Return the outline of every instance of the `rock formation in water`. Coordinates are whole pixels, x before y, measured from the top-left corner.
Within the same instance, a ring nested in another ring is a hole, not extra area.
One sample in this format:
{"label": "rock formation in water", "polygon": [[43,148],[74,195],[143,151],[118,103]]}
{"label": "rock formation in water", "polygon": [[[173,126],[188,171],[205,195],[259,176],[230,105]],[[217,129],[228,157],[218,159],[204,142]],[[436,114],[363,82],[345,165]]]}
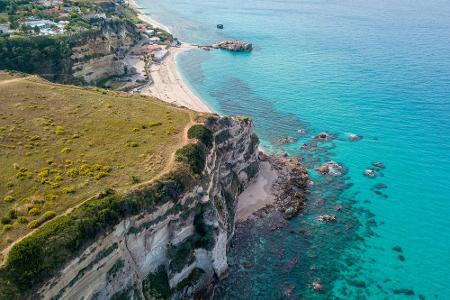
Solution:
{"label": "rock formation in water", "polygon": [[224,40],[212,45],[212,48],[218,49],[222,49],[234,52],[250,52],[254,49],[253,48],[252,44],[244,41],[234,40],[232,41],[228,40]]}

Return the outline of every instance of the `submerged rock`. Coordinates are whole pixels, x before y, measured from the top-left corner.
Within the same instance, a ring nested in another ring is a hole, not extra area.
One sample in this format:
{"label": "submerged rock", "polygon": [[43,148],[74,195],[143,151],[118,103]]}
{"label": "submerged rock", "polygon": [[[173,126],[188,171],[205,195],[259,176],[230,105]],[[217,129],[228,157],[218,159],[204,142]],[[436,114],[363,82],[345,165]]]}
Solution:
{"label": "submerged rock", "polygon": [[296,141],[296,139],[292,137],[286,136],[287,137],[282,137],[275,143],[279,145],[284,145],[292,143]]}
{"label": "submerged rock", "polygon": [[317,170],[319,174],[326,175],[337,176],[341,176],[343,173],[343,167],[339,164],[333,161],[329,161],[324,163],[317,169]]}
{"label": "submerged rock", "polygon": [[250,269],[252,267],[252,263],[249,261],[244,261],[243,266],[245,269]]}
{"label": "submerged rock", "polygon": [[320,280],[321,279],[318,279],[313,282],[311,286],[314,291],[319,292],[323,290],[323,286]]}
{"label": "submerged rock", "polygon": [[298,132],[298,134],[302,135],[306,135],[307,134],[307,130],[303,129],[300,129],[296,132]]}
{"label": "submerged rock", "polygon": [[330,134],[327,132],[322,132],[320,133],[314,137],[315,140],[324,141],[330,141],[335,138]]}
{"label": "submerged rock", "polygon": [[362,138],[363,137],[353,133],[350,133],[346,136],[348,136],[349,141],[354,142],[358,141],[362,139]]}
{"label": "submerged rock", "polygon": [[323,222],[334,222],[336,221],[336,217],[337,216],[333,215],[323,214],[325,215],[320,215],[316,217],[317,220]]}
{"label": "submerged rock", "polygon": [[382,162],[376,161],[377,162],[372,162],[372,165],[381,169],[384,169],[385,167],[385,166]]}
{"label": "submerged rock", "polygon": [[375,171],[371,169],[366,169],[364,172],[364,176],[371,178],[375,178],[377,175]]}
{"label": "submerged rock", "polygon": [[250,52],[254,49],[253,48],[252,44],[244,41],[234,40],[235,41],[225,40],[212,45],[211,47],[217,49],[222,49],[234,52]]}
{"label": "submerged rock", "polygon": [[393,251],[401,253],[403,252],[402,248],[399,246],[394,246],[392,249]]}

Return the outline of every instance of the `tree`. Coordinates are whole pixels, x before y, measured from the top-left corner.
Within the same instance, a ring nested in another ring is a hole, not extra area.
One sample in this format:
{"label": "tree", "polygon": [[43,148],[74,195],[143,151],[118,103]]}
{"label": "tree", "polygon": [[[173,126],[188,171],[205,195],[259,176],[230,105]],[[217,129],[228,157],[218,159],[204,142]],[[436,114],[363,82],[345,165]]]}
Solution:
{"label": "tree", "polygon": [[33,30],[35,34],[39,34],[40,32],[40,30],[38,26],[34,26],[33,29]]}

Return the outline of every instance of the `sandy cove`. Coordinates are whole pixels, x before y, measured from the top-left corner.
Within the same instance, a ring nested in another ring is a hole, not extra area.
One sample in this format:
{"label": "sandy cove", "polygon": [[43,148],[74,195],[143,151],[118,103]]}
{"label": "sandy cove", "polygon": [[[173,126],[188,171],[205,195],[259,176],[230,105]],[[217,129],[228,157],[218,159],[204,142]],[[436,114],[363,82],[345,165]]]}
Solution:
{"label": "sandy cove", "polygon": [[187,85],[182,78],[178,70],[176,63],[176,57],[179,53],[197,48],[183,43],[179,48],[175,47],[169,48],[169,55],[160,63],[151,65],[150,72],[153,83],[141,90],[141,93],[154,96],[167,102],[186,107],[199,112],[213,112],[209,108]]}

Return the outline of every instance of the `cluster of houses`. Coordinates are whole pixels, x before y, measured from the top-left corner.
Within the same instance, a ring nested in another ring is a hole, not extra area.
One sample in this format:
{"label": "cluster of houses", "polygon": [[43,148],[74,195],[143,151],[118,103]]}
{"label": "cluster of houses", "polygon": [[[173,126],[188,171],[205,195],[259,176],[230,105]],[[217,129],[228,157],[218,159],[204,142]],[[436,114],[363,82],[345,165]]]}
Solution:
{"label": "cluster of houses", "polygon": [[23,21],[23,25],[32,30],[36,30],[39,34],[44,35],[48,35],[63,34],[65,31],[64,27],[70,22],[66,21],[61,21],[57,22],[57,23],[50,20],[29,20],[24,22]]}

